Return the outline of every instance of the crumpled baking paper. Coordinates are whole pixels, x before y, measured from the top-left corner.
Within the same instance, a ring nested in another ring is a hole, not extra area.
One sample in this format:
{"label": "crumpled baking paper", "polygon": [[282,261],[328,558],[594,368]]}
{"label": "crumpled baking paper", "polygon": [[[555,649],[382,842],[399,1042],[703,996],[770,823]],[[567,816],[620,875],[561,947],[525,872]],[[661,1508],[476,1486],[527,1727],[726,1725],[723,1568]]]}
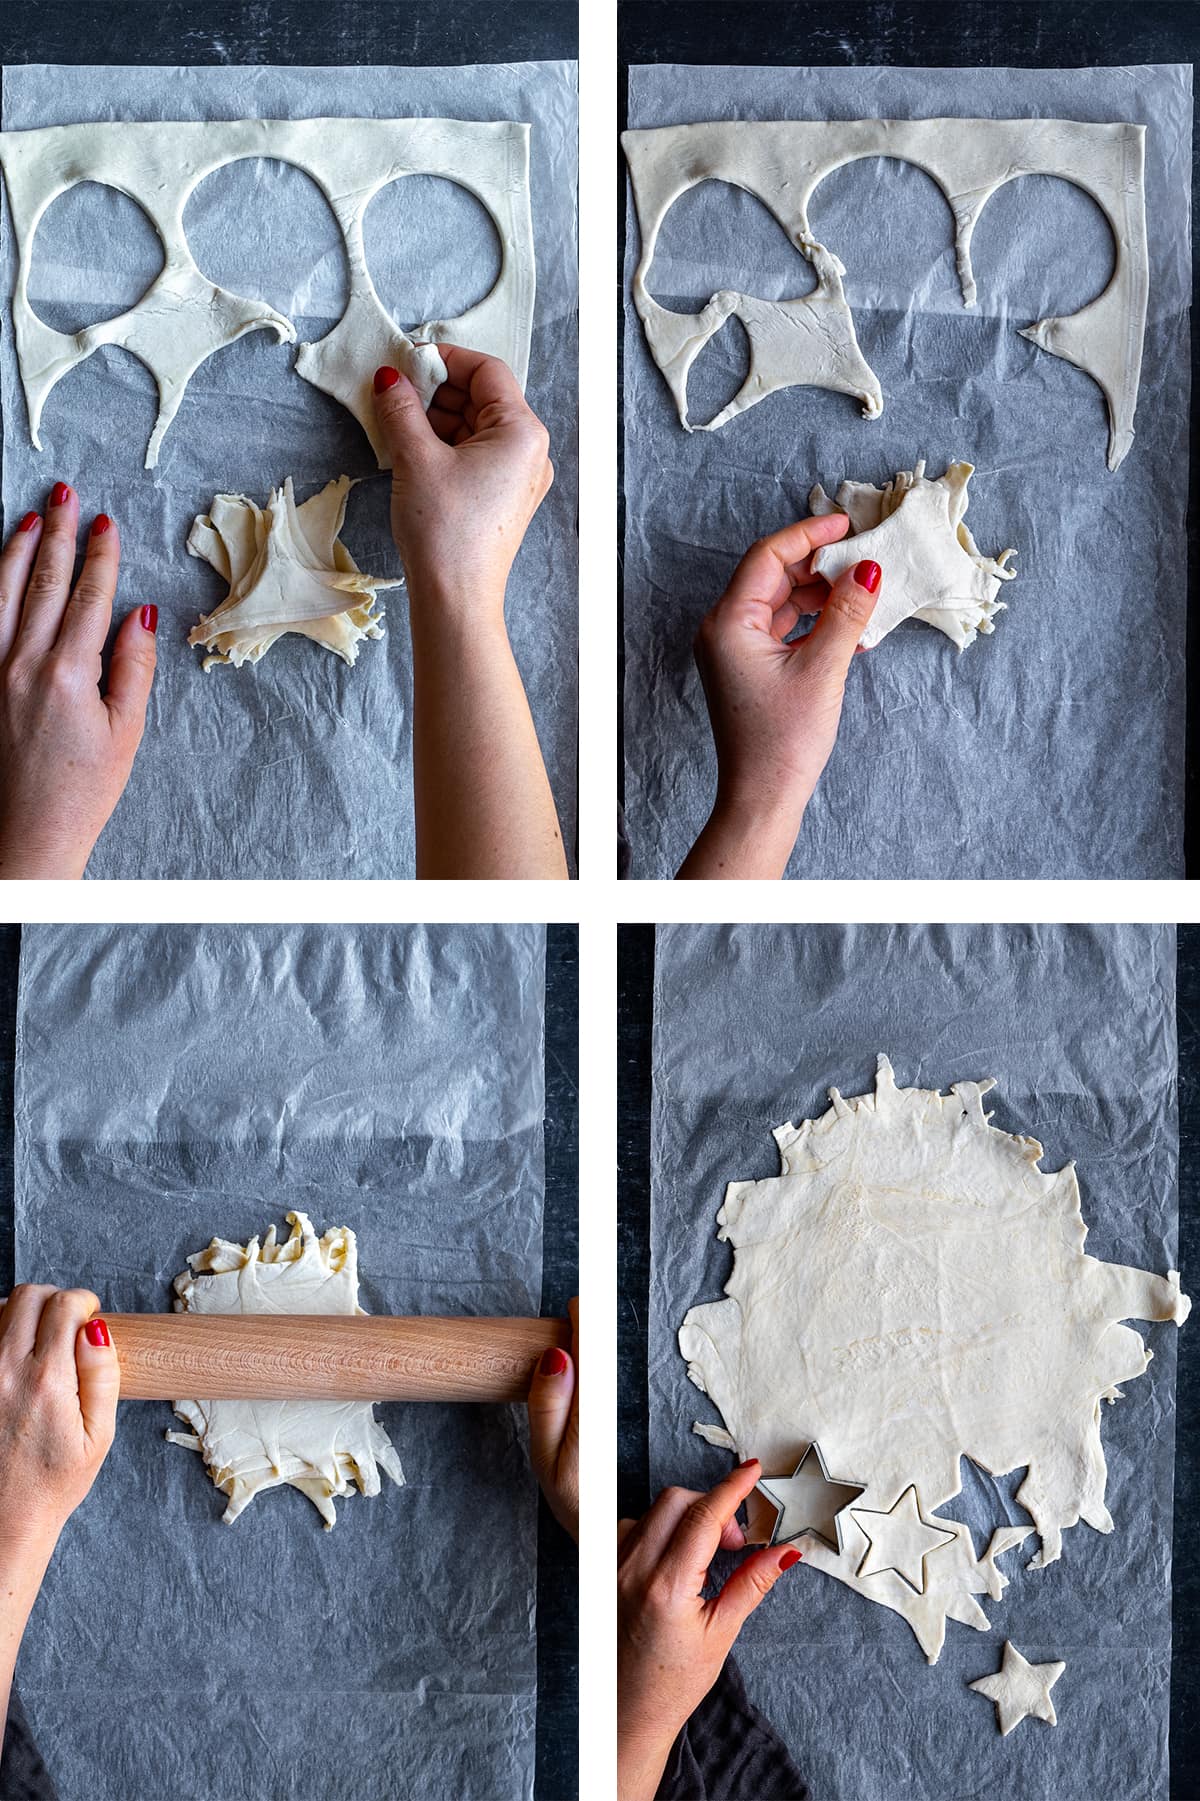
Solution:
{"label": "crumpled baking paper", "polygon": [[[107,1311],[170,1310],[172,1278],[215,1233],[242,1241],[299,1206],[319,1228],[346,1223],[358,1234],[362,1305],[370,1312],[523,1316],[539,1312],[542,1232],[544,931],[539,927],[30,927],[22,935],[16,1109],[16,1279],[93,1286]],[[532,1797],[535,1741],[536,1498],[521,1407],[385,1404],[377,1410],[405,1465],[406,1486],[342,1500],[332,1534],[298,1492],[274,1492],[230,1528],[200,1460],[164,1442],[174,1418],[167,1402],[122,1405],[115,1444],[91,1495],[66,1526],[25,1639],[16,1684],[62,1801],[95,1795],[262,1801],[263,1796],[460,1796],[472,1801]]]}
{"label": "crumpled baking paper", "polygon": [[[5,199],[0,274],[4,324],[0,376],[4,422],[3,507],[6,532],[62,478],[81,489],[85,527],[97,510],[112,512],[123,532],[118,616],[143,601],[159,605],[159,662],[144,741],[127,790],[89,865],[90,875],[115,878],[402,877],[414,874],[411,753],[412,671],[405,591],[385,595],[385,641],[365,646],[354,669],[293,635],[255,669],[203,671],[186,633],[228,590],[214,571],[185,553],[189,526],[219,492],[243,492],[260,502],[290,474],[302,500],[342,473],[365,478],[351,493],[343,539],[362,569],[385,576],[401,573],[388,522],[390,484],[353,416],[293,372],[295,348],[254,331],[197,370],[153,472],[142,467],[156,408],[151,374],[127,352],[104,348],[62,382],[46,405],[42,454],[32,448],[9,321],[16,252]],[[537,287],[528,399],[550,429],[556,483],[532,524],[509,582],[507,616],[569,850],[574,846],[576,702],[576,65],[550,62],[441,68],[192,68],[13,66],[4,69],[3,124],[6,130],[98,119],[447,116],[529,122]],[[202,268],[229,288],[265,298],[293,321],[302,342],[320,338],[342,313],[346,278],[340,237],[322,193],[302,171],[270,161],[229,166],[207,178],[188,205],[184,222]],[[367,261],[381,296],[403,325],[460,311],[490,288],[499,250],[491,219],[463,188],[413,176],[373,200],[366,222]],[[52,325],[69,330],[129,306],[162,266],[158,235],[134,202],[95,186],[59,201],[39,226],[31,301]]]}
{"label": "crumpled baking paper", "polygon": [[[731,1463],[690,1431],[693,1420],[717,1421],[713,1404],[690,1384],[675,1336],[689,1306],[721,1297],[733,1254],[715,1235],[726,1182],[779,1174],[772,1127],[824,1112],[830,1084],[848,1095],[872,1091],[877,1051],[891,1056],[899,1085],[946,1088],[955,1079],[998,1078],[985,1103],[997,1127],[1039,1139],[1047,1170],[1077,1160],[1089,1254],[1161,1272],[1177,1264],[1177,1131],[1173,928],[1142,926],[660,926],[656,947],[649,1367],[651,1484],[709,1487]],[[1167,1793],[1176,1326],[1137,1326],[1155,1359],[1102,1419],[1114,1532],[1106,1537],[1081,1524],[1065,1534],[1062,1560],[1042,1571],[1025,1570],[1034,1542],[1003,1559],[1010,1584],[998,1604],[982,1598],[994,1628],[982,1634],[951,1621],[938,1664],[928,1666],[906,1622],[802,1564],[787,1574],[741,1633],[734,1651],[752,1698],[778,1729],[820,1801],[960,1801],[963,1796],[1018,1795],[1025,1801],[1105,1794],[1154,1801]],[[1006,1637],[1032,1661],[1067,1660],[1055,1694],[1057,1729],[1030,1721],[1002,1740],[992,1708],[965,1684],[997,1669]],[[985,1540],[989,1526],[1027,1520],[1008,1500],[1022,1473],[992,1483],[966,1466],[971,1486],[946,1509]]]}
{"label": "crumpled baking paper", "polygon": [[[1107,422],[1102,392],[1090,378],[1016,335],[1037,318],[1076,311],[1104,288],[1112,265],[1112,236],[1101,210],[1075,186],[1045,177],[1010,183],[991,198],[972,241],[979,302],[964,311],[954,265],[951,215],[937,184],[909,163],[874,158],[835,171],[818,187],[809,213],[814,234],[842,258],[859,344],[884,387],[883,418],[865,422],[854,400],[807,387],[775,394],[715,433],[684,433],[629,296],[641,240],[629,196],[625,276],[625,806],[637,877],[673,876],[705,819],[715,791],[715,756],[691,646],[696,626],[753,540],[808,514],[808,490],[819,479],[831,494],[845,476],[878,484],[925,457],[932,477],[957,458],[976,464],[967,522],[983,551],[1019,550],[994,635],[961,654],[926,625],[909,623],[851,669],[838,744],[808,809],[789,875],[819,878],[1158,878],[1182,876],[1192,72],[1184,65],[1086,70],[658,67],[630,69],[629,125],[643,127],[717,119],[1024,116],[1145,122],[1151,294],[1134,445],[1116,475],[1106,470]],[[768,298],[809,291],[814,273],[755,198],[711,183],[682,197],[668,215],[648,285],[661,305],[691,310],[725,287]],[[708,420],[745,374],[744,334],[734,321],[705,348],[691,374],[695,418]]]}

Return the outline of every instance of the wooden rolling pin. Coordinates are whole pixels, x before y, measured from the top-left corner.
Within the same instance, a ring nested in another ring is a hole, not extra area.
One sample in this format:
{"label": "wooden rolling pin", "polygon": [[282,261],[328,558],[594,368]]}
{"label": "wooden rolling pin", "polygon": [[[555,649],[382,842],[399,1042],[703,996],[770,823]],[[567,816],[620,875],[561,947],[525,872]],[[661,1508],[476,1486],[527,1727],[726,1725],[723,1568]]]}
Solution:
{"label": "wooden rolling pin", "polygon": [[570,1349],[572,1328],[566,1319],[530,1318],[152,1314],[107,1314],[103,1314],[121,1362],[121,1400],[230,1399],[295,1399],[441,1401],[501,1403],[525,1400],[537,1360],[551,1346]]}

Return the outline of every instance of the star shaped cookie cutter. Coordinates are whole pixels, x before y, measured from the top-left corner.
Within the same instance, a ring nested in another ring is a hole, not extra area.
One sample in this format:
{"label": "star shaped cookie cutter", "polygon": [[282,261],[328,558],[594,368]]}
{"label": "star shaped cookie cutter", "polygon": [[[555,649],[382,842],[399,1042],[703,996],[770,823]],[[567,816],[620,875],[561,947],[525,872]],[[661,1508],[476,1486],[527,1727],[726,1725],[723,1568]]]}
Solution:
{"label": "star shaped cookie cutter", "polygon": [[[843,1550],[840,1514],[866,1486],[853,1480],[831,1477],[819,1444],[815,1440],[810,1443],[791,1476],[762,1477],[755,1485],[776,1508],[776,1518],[769,1544],[787,1543],[802,1536],[813,1536],[839,1553]],[[805,1468],[813,1456],[819,1469]],[[829,1495],[821,1495],[822,1485],[829,1489]]]}

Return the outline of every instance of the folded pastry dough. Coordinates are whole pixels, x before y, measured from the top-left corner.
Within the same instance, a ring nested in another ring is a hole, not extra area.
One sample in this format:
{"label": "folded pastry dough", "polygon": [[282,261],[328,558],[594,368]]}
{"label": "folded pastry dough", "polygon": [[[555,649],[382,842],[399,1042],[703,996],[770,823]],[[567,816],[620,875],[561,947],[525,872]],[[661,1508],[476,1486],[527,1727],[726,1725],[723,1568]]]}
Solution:
{"label": "folded pastry dough", "polygon": [[353,666],[362,639],[381,637],[382,612],[374,612],[377,590],[402,585],[402,578],[379,578],[361,572],[339,537],[352,481],[343,475],[297,507],[291,478],[271,494],[264,509],[242,495],[216,495],[210,513],[196,517],[187,544],[189,553],[210,563],[230,584],[230,593],[211,615],[204,616],[189,634],[188,644],[205,646],[211,653],[202,665],[256,663],[286,631],[311,637]]}
{"label": "folded pastry dough", "polygon": [[818,483],[809,493],[810,510],[817,517],[841,510],[850,517],[850,534],[838,543],[821,547],[812,557],[812,569],[830,582],[864,558],[876,561],[884,572],[878,603],[861,642],[870,649],[907,618],[916,617],[944,632],[962,650],[972,643],[978,633],[991,633],[995,616],[1005,605],[997,599],[1001,581],[1012,580],[1016,573],[1005,565],[1016,550],[1006,549],[995,559],[980,553],[964,520],[973,465],[954,462],[937,481],[926,479],[923,459],[912,472],[902,471],[882,488],[845,480],[832,501]]}
{"label": "folded pastry dough", "polygon": [[[167,1432],[168,1441],[200,1452],[216,1487],[229,1498],[223,1521],[231,1525],[257,1494],[284,1484],[298,1489],[313,1502],[330,1530],[336,1522],[334,1498],[349,1494],[353,1483],[366,1496],[380,1493],[380,1469],[400,1486],[405,1481],[399,1459],[370,1402],[177,1400],[174,1412],[193,1429],[189,1433]],[[208,1248],[187,1258],[190,1268],[175,1279],[176,1311],[210,1314],[359,1314],[356,1239],[348,1228],[333,1228],[318,1239],[307,1215],[296,1210],[286,1215],[293,1228],[286,1242],[278,1245],[274,1226],[244,1246],[214,1237]]]}

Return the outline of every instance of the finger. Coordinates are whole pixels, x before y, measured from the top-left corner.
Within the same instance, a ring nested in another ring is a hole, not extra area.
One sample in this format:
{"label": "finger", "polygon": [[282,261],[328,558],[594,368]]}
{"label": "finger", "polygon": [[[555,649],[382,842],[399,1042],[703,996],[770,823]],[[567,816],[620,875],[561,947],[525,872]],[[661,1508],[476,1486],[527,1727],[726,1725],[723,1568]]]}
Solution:
{"label": "finger", "polygon": [[93,1443],[107,1447],[114,1436],[116,1411],[120,1388],[120,1372],[119,1359],[105,1321],[97,1316],[78,1329],[75,1339],[75,1356],[80,1410],[86,1434]]}
{"label": "finger", "polygon": [[406,375],[388,366],[378,369],[374,379],[374,401],[376,418],[385,442],[394,471],[404,470],[436,443],[436,437],[416,388]]}
{"label": "finger", "polygon": [[119,629],[113,648],[104,700],[113,728],[140,738],[144,726],[145,714],[156,666],[156,636],[158,616],[157,606],[145,605],[127,615]]}
{"label": "finger", "polygon": [[529,411],[522,389],[507,364],[497,357],[453,345],[439,345],[450,381],[466,394],[465,414],[473,407],[477,414],[488,408],[496,408],[505,413]]}
{"label": "finger", "polygon": [[431,406],[426,416],[436,435],[444,442],[451,442],[463,423],[461,412],[441,408],[436,402]]}
{"label": "finger", "polygon": [[53,1363],[57,1358],[64,1366],[73,1361],[74,1340],[79,1327],[99,1309],[99,1298],[92,1292],[79,1289],[62,1289],[53,1291],[43,1305],[37,1329],[34,1354],[39,1361]]}
{"label": "finger", "polygon": [[550,1347],[541,1357],[534,1373],[527,1402],[530,1432],[531,1462],[540,1481],[552,1483],[567,1432],[576,1384],[574,1364],[570,1356],[558,1347]]}
{"label": "finger", "polygon": [[[627,1544],[631,1554],[635,1549],[648,1564],[657,1564],[670,1544],[680,1524],[693,1504],[705,1498],[705,1492],[678,1487],[670,1487],[660,1492],[650,1509],[640,1520],[625,1522],[631,1529],[620,1543]],[[736,1550],[744,1547],[745,1539],[741,1526],[734,1516],[725,1526],[718,1549]]]}
{"label": "finger", "polygon": [[452,381],[448,380],[441,384],[435,392],[430,407],[431,413],[435,408],[439,411],[461,416],[469,397],[465,389],[458,387]]}
{"label": "finger", "polygon": [[100,514],[93,522],[88,536],[83,564],[64,613],[58,637],[58,652],[81,665],[100,656],[111,624],[113,600],[116,590],[120,552],[119,536],[116,526],[107,514]]}
{"label": "finger", "polygon": [[797,624],[801,615],[801,608],[792,601],[788,601],[773,614],[770,630],[772,637],[782,643]]}
{"label": "finger", "polygon": [[752,1491],[762,1470],[758,1460],[751,1459],[733,1470],[710,1491],[692,1502],[679,1523],[662,1559],[662,1573],[680,1593],[697,1595],[704,1585],[709,1565],[720,1546],[737,1509]]}
{"label": "finger", "polygon": [[832,671],[844,675],[876,607],[882,580],[881,566],[870,560],[862,560],[836,579],[820,611],[816,623],[804,642],[806,658],[827,663]]}
{"label": "finger", "polygon": [[39,544],[25,589],[17,638],[20,647],[35,654],[46,651],[55,641],[69,594],[75,559],[79,509],[77,496],[67,485],[59,482],[53,488],[46,511]]}
{"label": "finger", "polygon": [[0,556],[0,659],[6,657],[15,638],[20,618],[22,600],[41,538],[42,520],[40,514],[31,511],[25,514],[10,537]]}
{"label": "finger", "polygon": [[56,1292],[52,1285],[22,1284],[13,1288],[0,1312],[0,1345],[7,1359],[23,1359],[33,1354],[41,1313],[46,1300]]}
{"label": "finger", "polygon": [[797,581],[806,572],[800,567],[816,548],[843,538],[849,526],[848,518],[840,513],[801,520],[756,542],[740,561],[726,590],[726,597],[732,599],[748,597],[778,605],[788,598]]}
{"label": "finger", "polygon": [[766,1547],[749,1555],[728,1578],[718,1595],[708,1603],[711,1619],[719,1625],[731,1643],[750,1615],[765,1598],[781,1575],[801,1560],[802,1553],[791,1545]]}

